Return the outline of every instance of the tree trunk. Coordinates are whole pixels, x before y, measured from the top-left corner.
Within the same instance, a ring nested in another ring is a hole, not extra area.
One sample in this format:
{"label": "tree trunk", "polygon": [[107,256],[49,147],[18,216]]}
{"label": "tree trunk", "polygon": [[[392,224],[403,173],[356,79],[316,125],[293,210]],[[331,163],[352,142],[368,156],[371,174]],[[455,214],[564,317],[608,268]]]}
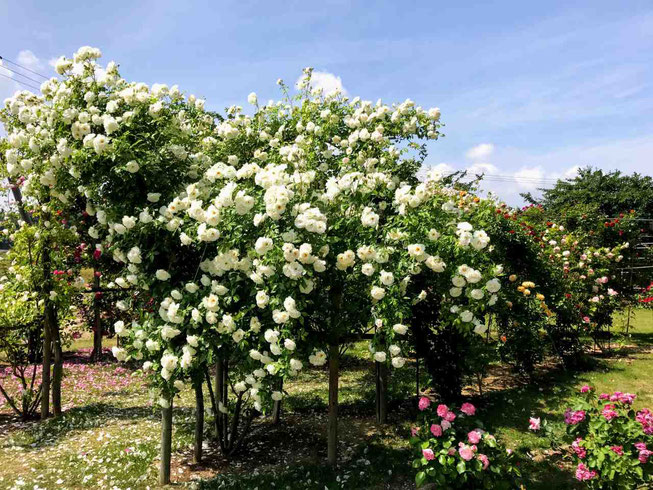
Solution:
{"label": "tree trunk", "polygon": [[[91,357],[92,362],[100,362],[102,359],[102,347],[103,335],[101,317],[100,299],[94,296],[93,305],[93,316],[94,314],[93,323],[94,330],[93,345],[94,345]],[[99,290],[100,286],[100,278],[95,275],[96,269],[94,269],[94,289]]]}
{"label": "tree trunk", "polygon": [[385,424],[388,422],[387,399],[388,370],[385,362],[381,363],[376,361],[376,415],[377,423],[381,424]]}
{"label": "tree trunk", "polygon": [[204,421],[204,403],[203,384],[201,380],[194,385],[195,394],[196,408],[195,433],[194,443],[193,462],[199,464],[202,460]]}
{"label": "tree trunk", "polygon": [[328,464],[334,467],[337,465],[337,458],[338,452],[337,448],[338,442],[338,395],[339,373],[339,346],[336,342],[329,346],[329,395],[328,404],[329,408],[328,415]]}
{"label": "tree trunk", "polygon": [[15,200],[17,204],[18,210],[22,220],[29,224],[32,224],[32,219],[30,215],[26,211],[24,207],[24,203],[22,197],[22,193],[18,185],[14,183],[13,179],[10,178],[9,181],[12,193]]}
{"label": "tree trunk", "polygon": [[49,296],[50,272],[50,262],[49,245],[46,243],[43,248],[42,255],[42,263],[44,279],[42,294],[45,302],[45,306],[43,328],[43,350],[42,373],[42,389],[41,412],[41,419],[44,420],[49,417],[51,382],[52,335],[54,321],[53,314],[53,308]]}
{"label": "tree trunk", "polygon": [[173,400],[174,399],[170,398],[168,408],[162,407],[162,423],[161,434],[160,457],[159,480],[158,478],[159,485],[166,485],[170,483],[170,476],[172,440],[172,422]]}
{"label": "tree trunk", "polygon": [[[272,422],[274,425],[278,425],[280,421],[281,409],[282,400],[276,400],[273,405],[272,418]],[[282,378],[279,382],[279,391],[283,391],[283,380]]]}
{"label": "tree trunk", "polygon": [[54,362],[52,384],[52,397],[53,413],[56,418],[62,414],[61,396],[61,387],[63,375],[63,358],[61,340],[58,322],[57,312],[53,308],[52,316],[54,320],[52,323],[52,346],[54,357]]}

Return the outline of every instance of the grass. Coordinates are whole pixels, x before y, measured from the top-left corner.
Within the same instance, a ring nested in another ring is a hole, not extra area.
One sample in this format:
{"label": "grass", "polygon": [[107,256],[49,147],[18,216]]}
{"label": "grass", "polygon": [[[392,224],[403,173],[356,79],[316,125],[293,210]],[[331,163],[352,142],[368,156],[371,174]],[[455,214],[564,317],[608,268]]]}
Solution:
{"label": "grass", "polygon": [[[364,342],[352,346],[343,357],[341,382],[340,465],[335,472],[323,464],[326,458],[327,371],[323,368],[310,369],[284,387],[288,393],[280,425],[263,421],[244,452],[226,461],[210,443],[206,448],[206,463],[192,465],[193,395],[188,389],[175,404],[173,474],[174,486],[210,489],[391,489],[414,488],[410,448],[406,437],[414,418],[415,364],[391,373],[389,397],[390,424],[378,427],[374,418],[374,375]],[[64,397],[65,414],[58,420],[22,423],[11,417],[7,406],[0,405],[0,460],[13,462],[0,466],[0,488],[82,488],[135,489],[156,487],[159,413],[140,375],[112,362],[90,365],[83,358],[91,350],[90,338],[78,339],[66,354]],[[555,435],[563,433],[562,415],[570,398],[587,382],[600,391],[625,390],[639,394],[635,407],[653,406],[653,383],[649,382],[653,363],[653,310],[636,310],[629,333],[613,341],[610,355],[594,352],[585,371],[569,373],[552,364],[540,366],[533,381],[520,378],[504,366],[494,367],[482,398],[469,386],[469,395],[490,429],[520,456],[525,476],[524,485],[530,489],[576,489],[567,455],[552,450],[548,439],[527,430],[529,416],[540,416],[549,422]],[[615,318],[616,331],[623,331],[624,317]],[[425,385],[426,377],[422,372],[421,386]]]}

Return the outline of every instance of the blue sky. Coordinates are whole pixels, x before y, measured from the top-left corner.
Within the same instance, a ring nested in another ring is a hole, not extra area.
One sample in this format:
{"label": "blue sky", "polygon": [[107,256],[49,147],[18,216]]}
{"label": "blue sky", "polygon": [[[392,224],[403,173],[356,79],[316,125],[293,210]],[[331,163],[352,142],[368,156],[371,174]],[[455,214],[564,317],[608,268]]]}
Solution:
{"label": "blue sky", "polygon": [[[324,73],[320,79],[329,87],[340,82],[349,95],[389,102],[411,98],[424,107],[440,106],[446,137],[430,146],[429,164],[446,170],[469,168],[489,174],[486,186],[514,204],[519,202],[518,193],[548,184],[557,177],[572,175],[575,167],[590,164],[601,168],[653,174],[653,2],[647,1],[528,2],[521,1],[401,2],[302,1],[268,2],[127,1],[83,2],[65,0],[36,2],[0,0],[0,54],[47,75],[53,73],[48,61],[62,54],[71,55],[81,44],[101,47],[105,62],[116,59],[125,78],[147,82],[178,83],[184,91],[206,97],[208,107],[218,110],[234,103],[245,105],[248,92],[256,91],[262,101],[278,96],[276,78],[293,83],[306,65]],[[15,83],[0,77],[0,98],[12,94]]]}

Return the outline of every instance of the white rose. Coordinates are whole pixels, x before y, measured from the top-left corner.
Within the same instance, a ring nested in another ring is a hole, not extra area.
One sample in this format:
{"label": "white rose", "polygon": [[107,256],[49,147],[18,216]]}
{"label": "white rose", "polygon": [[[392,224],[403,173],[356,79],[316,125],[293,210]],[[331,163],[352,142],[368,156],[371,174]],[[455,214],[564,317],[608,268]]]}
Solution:
{"label": "white rose", "polygon": [[126,164],[126,170],[131,173],[137,173],[140,167],[139,164],[135,161],[131,161]]}
{"label": "white rose", "polygon": [[382,351],[379,351],[374,353],[374,359],[377,363],[378,362],[382,363],[386,361],[387,357],[386,353]]}
{"label": "white rose", "polygon": [[169,273],[166,271],[162,269],[158,269],[155,274],[155,277],[159,280],[163,281],[167,281],[171,277]]}

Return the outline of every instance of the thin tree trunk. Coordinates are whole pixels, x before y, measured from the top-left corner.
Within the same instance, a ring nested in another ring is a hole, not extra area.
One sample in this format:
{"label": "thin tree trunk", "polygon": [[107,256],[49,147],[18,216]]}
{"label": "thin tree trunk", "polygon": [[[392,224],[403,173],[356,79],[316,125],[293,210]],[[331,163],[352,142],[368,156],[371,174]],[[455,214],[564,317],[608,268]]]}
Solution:
{"label": "thin tree trunk", "polygon": [[338,449],[337,451],[338,439],[338,395],[339,373],[339,346],[336,342],[329,346],[329,395],[328,404],[329,408],[328,415],[328,464],[335,467],[337,463]]}
{"label": "thin tree trunk", "polygon": [[52,316],[54,320],[52,323],[52,345],[54,356],[54,361],[52,385],[52,397],[53,413],[56,418],[62,414],[61,394],[61,387],[63,375],[63,358],[61,341],[57,315],[57,311],[53,309]]}
{"label": "thin tree trunk", "polygon": [[22,220],[29,224],[33,223],[30,215],[25,210],[21,191],[17,184],[14,183],[13,179],[9,179],[11,190],[14,198],[17,204],[18,210]]}
{"label": "thin tree trunk", "polygon": [[170,476],[172,440],[172,422],[173,400],[172,398],[168,400],[169,404],[168,408],[162,407],[162,422],[161,435],[160,458],[159,478],[158,479],[159,485],[166,485],[170,483]]}
{"label": "thin tree trunk", "polygon": [[194,444],[193,463],[200,463],[202,460],[203,441],[204,423],[204,404],[203,383],[200,381],[194,385],[195,394],[196,408],[195,433]]}
{"label": "thin tree trunk", "polygon": [[223,421],[223,415],[220,409],[224,392],[223,383],[224,385],[223,361],[218,357],[216,361],[216,369],[214,385],[215,391],[216,407],[215,418],[214,422],[215,426],[216,435],[222,451],[225,452],[227,448],[225,442],[226,435],[225,433]]}
{"label": "thin tree trunk", "polygon": [[47,316],[44,322],[43,353],[42,366],[42,382],[41,417],[42,421],[49,417],[50,388],[51,382],[51,360],[52,346],[49,323]]}
{"label": "thin tree trunk", "polygon": [[[275,400],[273,406],[272,419],[272,423],[277,426],[280,422],[281,411],[281,407],[282,401],[280,400]],[[283,391],[283,380],[282,378],[279,382],[279,391]]]}
{"label": "thin tree trunk", "polygon": [[[99,362],[102,358],[102,347],[103,335],[101,317],[100,299],[94,295],[93,306],[93,312],[94,316],[93,320],[94,334],[93,342],[94,346],[91,358],[93,362]],[[100,286],[100,278],[95,275],[98,270],[94,269],[94,285],[94,289],[99,290]]]}
{"label": "thin tree trunk", "polygon": [[377,423],[384,424],[388,423],[387,398],[387,393],[388,371],[386,363],[376,362],[376,413]]}

